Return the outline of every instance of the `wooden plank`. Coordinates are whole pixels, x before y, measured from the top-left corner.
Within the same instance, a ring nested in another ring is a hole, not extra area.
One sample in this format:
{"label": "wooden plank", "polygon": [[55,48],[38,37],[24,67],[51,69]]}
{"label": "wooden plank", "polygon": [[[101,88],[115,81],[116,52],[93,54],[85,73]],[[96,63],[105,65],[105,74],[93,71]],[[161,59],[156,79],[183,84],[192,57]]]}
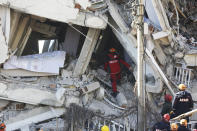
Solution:
{"label": "wooden plank", "polygon": [[37,32],[51,36],[56,36],[55,29],[56,31],[56,27],[55,26],[51,26],[47,24],[36,22],[32,22],[30,26],[31,26],[32,30]]}
{"label": "wooden plank", "polygon": [[20,13],[13,10],[11,10],[11,23],[10,32],[10,36],[8,45],[12,45],[11,44],[13,41],[15,37],[17,31],[17,27],[19,26],[17,26],[19,22],[21,14]]}
{"label": "wooden plank", "polygon": [[22,55],[24,49],[31,34],[32,30],[30,27],[28,27],[27,32],[25,35],[21,44],[21,46],[17,52],[17,55],[20,56]]}
{"label": "wooden plank", "polygon": [[18,46],[18,44],[21,44],[19,43],[23,35],[28,23],[30,19],[29,17],[25,17],[21,19],[18,26],[17,31],[15,35],[15,37],[13,43],[11,43],[11,48],[13,52]]}

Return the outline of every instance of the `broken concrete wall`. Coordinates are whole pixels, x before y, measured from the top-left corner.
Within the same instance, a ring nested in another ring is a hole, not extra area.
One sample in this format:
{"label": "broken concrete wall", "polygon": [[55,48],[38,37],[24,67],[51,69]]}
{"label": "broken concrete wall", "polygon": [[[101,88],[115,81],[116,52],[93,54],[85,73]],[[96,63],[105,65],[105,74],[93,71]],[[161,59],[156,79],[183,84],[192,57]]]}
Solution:
{"label": "broken concrete wall", "polygon": [[10,8],[6,7],[0,6],[0,46],[1,44],[0,53],[0,64],[4,62],[5,62],[5,61],[8,57],[8,44],[10,32]]}
{"label": "broken concrete wall", "polygon": [[[26,2],[24,1],[16,1],[14,2],[10,0],[6,1],[1,1],[0,4],[4,6],[10,5],[9,6],[10,8],[29,14],[54,20],[66,23],[71,23],[83,26],[98,28],[100,28],[102,29],[106,27],[106,22],[102,19],[92,13],[87,13],[81,12],[80,13],[78,8],[75,8],[75,2],[72,0],[67,0],[63,2],[59,2],[53,1],[48,0],[44,2],[40,2],[39,0],[34,1],[34,0]],[[81,4],[84,4],[84,1],[77,1]],[[45,4],[48,3],[48,8],[45,8]],[[102,16],[106,18],[108,17],[104,16]],[[97,24],[94,23],[96,22]]]}
{"label": "broken concrete wall", "polygon": [[[78,11],[80,10],[73,8],[74,6],[73,0],[68,0],[63,2],[51,1],[49,0],[44,2],[44,1],[42,2],[38,0],[31,0],[27,2],[23,1],[13,1],[9,0],[7,1],[1,1],[0,4],[3,5],[7,5],[9,2],[9,7],[11,7],[12,8],[28,14],[32,14],[37,16],[44,17],[51,19],[52,19],[64,22],[68,20],[69,19],[76,19]],[[46,3],[48,3],[48,8],[45,8]],[[63,14],[61,13],[64,12]]]}
{"label": "broken concrete wall", "polygon": [[6,41],[7,45],[10,37],[10,20],[11,22],[10,18],[11,20],[10,15],[10,8],[6,7],[0,6],[0,11],[1,9],[0,14],[1,22],[2,30],[4,33],[4,34]]}

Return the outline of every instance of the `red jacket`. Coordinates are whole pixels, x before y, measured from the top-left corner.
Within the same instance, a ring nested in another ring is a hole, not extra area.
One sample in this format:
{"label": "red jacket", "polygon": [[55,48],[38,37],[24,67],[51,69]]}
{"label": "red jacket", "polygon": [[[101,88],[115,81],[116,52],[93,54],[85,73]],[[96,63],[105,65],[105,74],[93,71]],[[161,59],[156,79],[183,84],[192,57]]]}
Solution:
{"label": "red jacket", "polygon": [[131,66],[126,62],[118,57],[118,55],[114,53],[110,53],[109,55],[108,53],[109,61],[106,62],[104,68],[106,71],[109,64],[110,72],[112,74],[116,74],[120,73],[121,69],[120,64],[121,63],[127,67],[128,68]]}
{"label": "red jacket", "polygon": [[4,123],[1,123],[0,126],[0,131],[5,131],[6,127]]}

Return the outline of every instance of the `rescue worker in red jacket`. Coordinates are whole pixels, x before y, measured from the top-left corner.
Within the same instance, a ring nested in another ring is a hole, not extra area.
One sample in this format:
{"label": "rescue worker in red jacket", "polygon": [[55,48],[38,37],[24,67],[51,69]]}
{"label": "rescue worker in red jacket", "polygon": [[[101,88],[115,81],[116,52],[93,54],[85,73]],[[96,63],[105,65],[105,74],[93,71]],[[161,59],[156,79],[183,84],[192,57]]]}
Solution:
{"label": "rescue worker in red jacket", "polygon": [[115,97],[116,97],[118,93],[117,88],[117,81],[120,81],[121,77],[121,70],[120,63],[124,65],[131,71],[132,71],[132,67],[126,62],[124,60],[120,59],[117,53],[116,54],[116,49],[112,48],[109,50],[108,59],[109,59],[105,64],[104,68],[107,72],[107,68],[109,67],[109,70],[112,84],[113,92],[112,96],[113,95]]}
{"label": "rescue worker in red jacket", "polygon": [[6,127],[4,123],[1,123],[0,126],[0,131],[5,131]]}

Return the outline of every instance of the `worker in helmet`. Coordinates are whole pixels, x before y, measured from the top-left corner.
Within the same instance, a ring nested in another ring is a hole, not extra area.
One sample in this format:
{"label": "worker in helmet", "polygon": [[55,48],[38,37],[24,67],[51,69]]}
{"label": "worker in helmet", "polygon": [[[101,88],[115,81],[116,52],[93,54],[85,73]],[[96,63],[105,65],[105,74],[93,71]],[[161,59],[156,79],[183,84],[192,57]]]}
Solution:
{"label": "worker in helmet", "polygon": [[162,117],[165,113],[166,115],[168,113],[169,115],[172,110],[173,112],[172,107],[172,96],[170,94],[166,94],[164,97],[165,103],[163,105],[161,113]]}
{"label": "worker in helmet", "polygon": [[[191,94],[188,92],[186,90],[187,87],[183,84],[180,84],[178,88],[179,88],[180,91],[177,93],[176,94],[173,101],[172,106],[176,117],[177,116],[178,116],[182,114],[192,110],[193,106],[193,102]],[[188,120],[186,121],[189,121],[189,117],[185,118]]]}
{"label": "worker in helmet", "polygon": [[178,131],[190,131],[187,127],[187,120],[185,119],[181,119],[180,122],[180,126],[178,127]]}
{"label": "worker in helmet", "polygon": [[101,131],[109,131],[109,127],[105,125],[103,127],[102,125]]}
{"label": "worker in helmet", "polygon": [[117,82],[120,81],[121,77],[121,68],[120,64],[122,64],[126,66],[130,71],[132,71],[132,67],[126,62],[124,60],[120,59],[117,53],[115,48],[111,48],[109,51],[107,63],[106,61],[104,68],[105,70],[110,72],[110,74],[112,85],[113,91],[112,96],[116,97],[118,93],[117,88]]}
{"label": "worker in helmet", "polygon": [[176,123],[172,123],[171,126],[171,131],[178,131],[178,125]]}
{"label": "worker in helmet", "polygon": [[170,125],[169,121],[170,119],[170,115],[168,114],[164,114],[161,122],[156,123],[153,127],[153,130],[151,131],[165,131],[163,130],[167,131],[170,131]]}

